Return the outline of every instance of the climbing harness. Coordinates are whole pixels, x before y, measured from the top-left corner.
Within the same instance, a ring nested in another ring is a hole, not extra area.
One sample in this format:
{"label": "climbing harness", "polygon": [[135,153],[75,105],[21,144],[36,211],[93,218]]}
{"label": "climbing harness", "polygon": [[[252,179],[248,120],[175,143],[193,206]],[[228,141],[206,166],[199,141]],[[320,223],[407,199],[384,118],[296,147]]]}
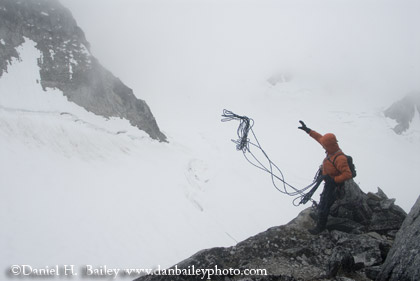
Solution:
{"label": "climbing harness", "polygon": [[[301,204],[305,204],[309,201],[316,205],[316,202],[311,197],[323,180],[323,177],[320,168],[317,172],[312,183],[303,188],[299,189],[286,182],[283,174],[279,167],[274,163],[272,161],[261,146],[253,130],[254,120],[246,116],[240,116],[228,110],[224,109],[221,117],[225,117],[220,121],[225,122],[233,120],[239,120],[240,122],[237,132],[238,140],[232,140],[236,145],[236,149],[242,152],[247,161],[254,166],[270,174],[273,185],[279,192],[293,197],[297,196],[293,201],[293,205],[297,206]],[[251,147],[260,150],[268,162],[268,167],[259,160],[252,151]],[[249,135],[250,131],[256,143],[251,142]],[[280,181],[281,182],[280,186],[275,182]],[[249,154],[252,157],[248,157]]]}

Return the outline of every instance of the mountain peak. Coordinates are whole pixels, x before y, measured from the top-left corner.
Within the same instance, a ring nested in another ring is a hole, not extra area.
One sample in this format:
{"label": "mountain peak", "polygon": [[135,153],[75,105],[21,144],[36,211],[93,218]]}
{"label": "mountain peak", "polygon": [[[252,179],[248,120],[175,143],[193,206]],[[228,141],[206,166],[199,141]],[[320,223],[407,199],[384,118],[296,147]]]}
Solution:
{"label": "mountain peak", "polygon": [[151,111],[145,101],[136,98],[132,90],[99,63],[97,59],[90,53],[90,46],[82,30],[77,24],[69,10],[64,7],[56,0],[31,0],[25,1],[5,0],[0,3],[0,77],[6,72],[9,64],[15,59],[20,59],[16,48],[25,42],[25,37],[36,43],[36,48],[42,53],[38,60],[38,65],[40,69],[41,85],[43,89],[51,88],[60,90],[69,101],[73,102],[91,112],[108,118],[113,117],[125,118],[133,125],[149,134],[151,138],[166,142],[166,136],[161,132]]}
{"label": "mountain peak", "polygon": [[419,115],[420,113],[420,92],[414,92],[407,95],[400,100],[395,102],[388,108],[384,112],[385,116],[394,120],[398,123],[393,129],[397,134],[401,134],[408,130],[413,122],[416,115],[416,110]]}

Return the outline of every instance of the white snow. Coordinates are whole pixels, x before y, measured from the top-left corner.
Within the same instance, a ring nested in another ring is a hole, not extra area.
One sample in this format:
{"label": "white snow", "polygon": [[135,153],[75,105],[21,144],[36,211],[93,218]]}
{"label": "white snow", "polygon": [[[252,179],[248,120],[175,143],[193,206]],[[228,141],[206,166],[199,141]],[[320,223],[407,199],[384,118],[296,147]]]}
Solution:
{"label": "white snow", "polygon": [[50,15],[46,12],[41,12],[41,15],[45,16],[49,16]]}
{"label": "white snow", "polygon": [[[278,198],[272,196],[273,190],[269,187],[258,189],[259,181],[247,173],[249,167],[239,159],[238,164],[228,164],[232,160],[226,155],[237,156],[236,151],[232,150],[228,133],[223,140],[227,149],[223,151],[198,135],[192,134],[189,141],[199,141],[194,149],[172,138],[170,144],[152,141],[142,132],[130,126],[126,121],[113,119],[109,120],[96,116],[67,101],[60,91],[48,89],[45,93],[37,82],[40,73],[35,60],[41,54],[34,48],[34,42],[27,39],[23,46],[18,48],[22,62],[15,61],[0,80],[0,150],[2,155],[0,168],[3,172],[0,182],[2,186],[0,204],[2,212],[0,219],[6,232],[1,237],[0,248],[4,254],[2,267],[20,263],[25,256],[25,263],[40,266],[47,264],[73,264],[80,266],[91,262],[109,264],[119,267],[153,267],[159,265],[167,267],[203,248],[215,246],[229,246],[255,232],[278,222],[278,217],[263,217],[256,213],[249,213],[249,206],[256,204],[258,211],[270,214],[274,205],[277,213],[282,210],[286,204],[279,204]],[[207,160],[208,155],[218,156]],[[227,163],[228,169],[219,163]],[[115,259],[109,259],[110,252]],[[229,212],[233,204],[237,206]]]}
{"label": "white snow", "polygon": [[4,39],[0,39],[0,43],[3,45],[5,45],[5,43]]}
{"label": "white snow", "polygon": [[74,58],[74,57],[73,53],[70,53],[69,56],[69,67],[70,79],[72,79],[73,75],[73,66],[76,65],[77,65],[77,61]]}
{"label": "white snow", "polygon": [[[378,186],[408,212],[418,195],[417,173],[420,167],[418,142],[412,137],[398,136],[392,130],[392,124],[380,112],[398,98],[381,94],[399,90],[403,96],[406,92],[400,83],[391,84],[378,73],[380,84],[373,87],[362,79],[376,79],[358,70],[371,65],[382,69],[371,60],[358,68],[354,65],[345,71],[337,66],[346,52],[355,49],[354,44],[330,55],[334,58],[327,62],[309,52],[301,37],[316,38],[315,42],[327,41],[339,25],[330,25],[335,14],[319,11],[303,11],[304,17],[294,19],[298,6],[288,10],[254,9],[246,3],[238,8],[228,4],[224,10],[210,1],[204,6],[146,6],[142,10],[126,4],[127,17],[117,22],[108,19],[117,9],[109,9],[112,13],[95,16],[95,25],[87,26],[88,39],[94,34],[92,44],[106,65],[114,65],[118,76],[148,102],[160,126],[169,139],[169,144],[154,141],[122,119],[105,119],[94,115],[71,103],[57,90],[40,88],[36,59],[40,54],[29,40],[19,49],[23,62],[14,62],[0,80],[0,187],[0,220],[3,230],[0,238],[1,268],[22,263],[42,266],[60,264],[91,264],[126,267],[170,266],[204,248],[232,245],[272,226],[284,224],[296,216],[303,207],[296,208],[291,205],[292,199],[279,193],[273,188],[269,177],[247,163],[229,139],[236,138],[237,122],[220,123],[223,108],[255,119],[254,129],[263,147],[275,163],[281,168],[289,182],[298,186],[307,186],[324,157],[322,147],[300,130],[298,120],[304,120],[309,127],[322,133],[335,132],[343,150],[354,158],[358,174],[356,180],[365,192],[376,192]],[[292,56],[306,54],[298,61],[318,64],[331,72],[292,71],[286,68],[273,53],[278,52],[289,55],[284,43],[290,43],[296,51]],[[312,28],[287,31],[295,21],[320,19],[319,14],[327,17],[317,28],[328,26],[328,32],[318,39]],[[365,36],[363,25],[373,21],[366,10],[365,21],[356,21],[354,34],[340,35],[332,46],[326,46],[327,52],[347,43],[346,36]],[[278,72],[277,67],[291,74],[293,79],[286,83],[268,84],[267,79]],[[140,22],[154,23],[155,13],[166,18],[149,31],[149,24],[130,24],[130,15]],[[398,28],[390,30],[385,23],[386,39],[400,33]],[[256,27],[250,18],[269,14]],[[354,9],[337,14],[354,19]],[[342,81],[355,78],[358,82],[349,87]],[[323,75],[335,73],[334,78],[324,83]],[[77,22],[92,22],[90,14]],[[108,44],[112,45],[112,50],[98,51]],[[417,73],[417,64],[406,78]],[[282,32],[272,35],[273,25]],[[281,44],[277,45],[272,38],[281,38]],[[64,4],[71,5],[78,1],[71,0]],[[367,25],[374,32],[378,26]],[[108,32],[101,42],[103,30]],[[133,33],[141,39],[133,41]],[[367,49],[374,50],[374,46],[368,44]]]}
{"label": "white snow", "polygon": [[49,52],[52,59],[53,61],[55,59],[55,55],[56,55],[55,51],[53,49],[49,49]]}
{"label": "white snow", "polygon": [[91,54],[87,48],[84,44],[80,44],[80,48],[83,54],[87,56],[85,57],[89,57],[88,58],[92,55]]}

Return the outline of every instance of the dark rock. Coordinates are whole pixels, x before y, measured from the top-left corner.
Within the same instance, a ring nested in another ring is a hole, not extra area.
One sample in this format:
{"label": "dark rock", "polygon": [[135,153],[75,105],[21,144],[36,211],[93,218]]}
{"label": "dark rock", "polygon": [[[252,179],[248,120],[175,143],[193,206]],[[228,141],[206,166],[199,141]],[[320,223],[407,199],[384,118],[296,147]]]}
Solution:
{"label": "dark rock", "polygon": [[382,210],[378,212],[374,212],[371,223],[368,227],[369,231],[375,231],[379,233],[386,233],[389,231],[395,230],[400,228],[402,223],[404,219],[404,216],[400,213],[395,213],[391,211],[386,210]]}
{"label": "dark rock", "polygon": [[384,200],[389,199],[385,193],[384,193],[382,189],[378,187],[378,190],[376,194],[374,194],[382,199],[380,200]]}
{"label": "dark rock", "polygon": [[[213,280],[332,280],[367,280],[361,269],[384,262],[380,245],[390,243],[380,235],[356,234],[345,233],[340,231],[323,232],[319,235],[312,235],[306,230],[315,224],[310,216],[311,209],[307,208],[295,219],[287,225],[273,228],[248,239],[231,248],[217,248],[201,251],[188,259],[178,264],[178,268],[187,268],[194,265],[198,268],[213,268],[217,266],[221,269],[227,268],[250,269],[265,269],[270,276],[240,276],[218,277]],[[145,276],[137,280],[166,280],[155,276]],[[170,280],[189,280],[178,277]]]}
{"label": "dark rock", "polygon": [[390,250],[384,263],[381,271],[376,280],[383,281],[388,280],[393,281],[416,280],[420,280],[420,196],[408,215],[402,225],[396,236],[394,245]]}
{"label": "dark rock", "polygon": [[398,123],[393,129],[397,134],[401,134],[409,128],[415,114],[416,109],[420,114],[420,93],[416,92],[408,95],[399,101],[398,101],[393,104],[387,109],[386,109],[384,113],[386,117],[393,119]]}
{"label": "dark rock", "polygon": [[[215,276],[211,280],[297,280],[301,281],[310,280],[352,280],[360,281],[370,280],[379,274],[378,268],[383,264],[392,245],[393,239],[390,233],[397,230],[391,227],[399,227],[404,219],[405,213],[379,189],[377,194],[364,194],[352,180],[345,187],[334,207],[327,226],[328,230],[324,231],[317,235],[311,235],[308,230],[315,226],[312,208],[307,208],[288,224],[283,226],[273,227],[232,247],[226,248],[217,248],[201,251],[178,264],[177,268],[188,268],[192,266],[199,268],[212,268],[217,267],[223,269],[231,268],[238,269],[263,269],[267,271],[267,276],[243,276],[239,275]],[[371,226],[382,225],[375,220],[388,217],[390,221],[399,219],[399,224],[390,224],[379,228],[381,233],[369,230]],[[174,279],[163,279],[157,276],[144,276],[136,280],[140,281],[169,280],[190,280],[179,276]]]}
{"label": "dark rock", "polygon": [[0,0],[0,36],[2,40],[0,44],[0,78],[13,60],[19,58],[16,48],[28,38],[36,43],[36,47],[42,54],[38,61],[41,79],[40,83],[44,90],[48,88],[56,88],[62,91],[69,101],[73,102],[98,115],[109,117],[125,118],[133,125],[146,132],[154,139],[166,142],[166,136],[160,131],[148,105],[142,100],[136,98],[133,91],[103,67],[90,53],[90,45],[68,9],[64,8],[57,0]]}
{"label": "dark rock", "polygon": [[330,258],[329,261],[327,271],[327,277],[330,278],[335,277],[339,271],[342,271],[346,273],[350,273],[354,271],[355,267],[355,261],[353,256],[351,252],[347,249],[340,246],[336,246],[338,247],[334,248],[333,253]]}
{"label": "dark rock", "polygon": [[339,199],[335,201],[332,207],[330,212],[331,216],[341,218],[348,219],[362,225],[368,225],[371,219],[373,213],[367,202],[368,196],[362,192],[358,185],[352,180],[350,180],[345,182],[345,185],[339,189]]}
{"label": "dark rock", "polygon": [[339,198],[332,206],[327,226],[328,230],[338,230],[351,233],[377,232],[381,234],[385,234],[399,229],[406,216],[405,210],[394,204],[395,199],[389,199],[379,187],[376,194],[373,193],[365,194],[352,179],[344,184],[344,188],[341,188]]}
{"label": "dark rock", "polygon": [[345,249],[351,252],[355,260],[355,263],[363,264],[363,267],[367,267],[375,265],[382,264],[384,260],[381,249],[386,245],[390,246],[390,242],[383,238],[378,239],[368,234],[353,234],[345,233],[337,231],[333,231],[331,234],[332,238],[336,245],[340,246]]}
{"label": "dark rock", "polygon": [[376,279],[379,274],[381,270],[381,266],[371,266],[373,267],[369,267],[365,268],[365,273],[368,278],[372,280],[376,280]]}
{"label": "dark rock", "polygon": [[390,236],[395,236],[394,232],[400,228],[407,214],[402,208],[394,204],[395,199],[389,199],[378,187],[378,194],[383,200],[374,202],[368,201],[369,206],[373,211],[372,218],[368,227],[368,231],[375,231],[382,234],[386,234]]}
{"label": "dark rock", "polygon": [[363,225],[350,219],[330,216],[327,223],[327,229],[332,230],[337,230],[349,233],[358,234],[360,234],[366,231],[366,226]]}

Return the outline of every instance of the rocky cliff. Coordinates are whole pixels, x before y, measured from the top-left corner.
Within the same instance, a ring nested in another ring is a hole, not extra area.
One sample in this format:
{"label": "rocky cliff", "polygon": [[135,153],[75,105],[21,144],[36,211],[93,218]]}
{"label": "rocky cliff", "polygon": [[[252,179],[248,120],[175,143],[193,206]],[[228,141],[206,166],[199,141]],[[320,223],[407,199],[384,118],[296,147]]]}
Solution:
{"label": "rocky cliff", "polygon": [[414,120],[416,110],[420,114],[420,93],[415,92],[406,96],[402,99],[394,103],[388,108],[384,112],[385,116],[389,118],[393,119],[398,123],[393,129],[398,135],[410,128],[410,123]]}
{"label": "rocky cliff", "polygon": [[[201,251],[176,265],[177,269],[189,269],[193,268],[214,269],[217,265],[217,269],[265,269],[267,274],[262,276],[227,275],[223,276],[212,276],[211,280],[239,280],[243,281],[260,280],[344,280],[375,280],[379,275],[383,264],[395,250],[394,241],[397,235],[396,243],[401,240],[399,230],[407,215],[401,208],[394,204],[395,199],[389,199],[380,188],[377,193],[364,194],[354,181],[349,181],[339,194],[339,198],[333,205],[326,230],[318,235],[312,235],[308,232],[309,228],[314,227],[314,213],[312,208],[308,208],[300,213],[293,221],[286,225],[273,227],[232,247],[226,248],[215,248]],[[167,276],[150,275],[139,277],[136,281],[175,280],[198,280],[198,276]],[[412,238],[417,238],[419,230],[417,215],[418,207],[410,220],[416,223],[404,223],[403,227],[414,227],[418,231],[411,230]],[[412,259],[407,257],[419,268],[418,258]],[[417,248],[415,255],[418,251],[418,238],[413,246]],[[403,280],[417,280],[419,276],[414,279],[400,279]]]}
{"label": "rocky cliff", "polygon": [[388,254],[384,264],[383,264],[382,269],[377,279],[379,281],[383,281],[388,280],[392,281],[413,280],[420,280],[420,197],[419,197],[404,222],[397,234],[394,245]]}
{"label": "rocky cliff", "polygon": [[106,117],[116,117],[128,119],[131,124],[146,132],[154,139],[161,141],[166,141],[166,137],[159,129],[156,121],[145,101],[136,98],[132,90],[124,84],[110,72],[104,68],[90,52],[90,47],[81,28],[77,24],[69,10],[64,7],[56,0],[0,0],[0,79],[14,58],[19,59],[16,48],[26,40],[33,40],[36,44],[36,48],[40,50],[42,54],[38,61],[41,79],[40,83],[43,88],[56,88],[62,91],[69,101],[73,102],[91,112]]}

